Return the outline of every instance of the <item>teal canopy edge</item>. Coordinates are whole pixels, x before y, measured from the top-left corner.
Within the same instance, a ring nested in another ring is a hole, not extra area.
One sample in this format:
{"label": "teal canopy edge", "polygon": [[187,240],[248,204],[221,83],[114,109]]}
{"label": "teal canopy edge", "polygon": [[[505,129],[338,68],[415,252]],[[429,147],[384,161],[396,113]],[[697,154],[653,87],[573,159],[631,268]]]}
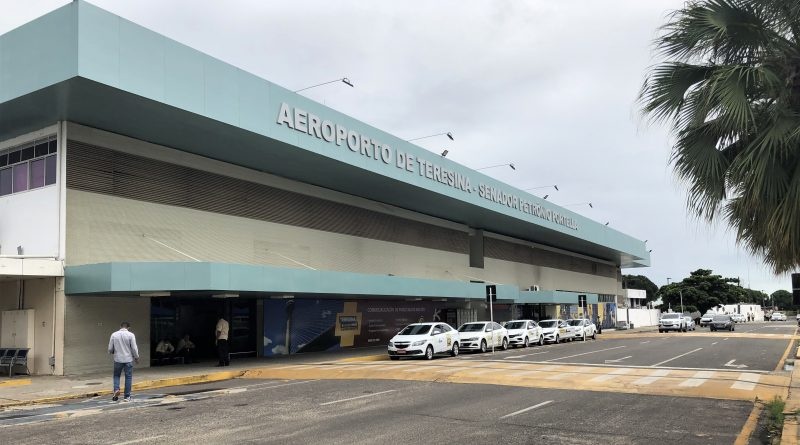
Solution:
{"label": "teal canopy edge", "polygon": [[[246,293],[265,296],[280,295],[322,295],[345,298],[363,297],[388,298],[451,298],[471,300],[485,300],[486,283],[426,279],[342,272],[281,268],[269,266],[202,262],[112,262],[65,267],[65,293],[70,296],[87,295],[91,296],[114,295],[139,296],[143,294],[157,292],[186,293]],[[558,291],[521,291],[517,286],[497,284],[497,297],[499,302],[525,304],[577,304],[579,293]],[[597,303],[597,294],[587,294],[587,304]]]}

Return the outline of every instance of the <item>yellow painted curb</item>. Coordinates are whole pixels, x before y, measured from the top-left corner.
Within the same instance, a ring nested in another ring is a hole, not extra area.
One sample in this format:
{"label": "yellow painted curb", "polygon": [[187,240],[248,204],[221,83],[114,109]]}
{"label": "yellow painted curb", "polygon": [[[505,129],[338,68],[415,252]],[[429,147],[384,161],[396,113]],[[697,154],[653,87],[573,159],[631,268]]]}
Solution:
{"label": "yellow painted curb", "polygon": [[750,439],[758,424],[758,420],[763,410],[763,404],[756,402],[750,414],[742,428],[733,445],[747,445],[750,441]]}
{"label": "yellow painted curb", "polygon": [[6,380],[0,381],[0,387],[6,387],[19,386],[28,385],[32,383],[32,379],[16,379],[14,380]]}
{"label": "yellow painted curb", "polygon": [[787,417],[784,422],[780,442],[781,445],[796,445],[798,442],[798,420],[794,417]]}
{"label": "yellow painted curb", "polygon": [[[247,370],[240,370],[236,371],[223,371],[207,374],[193,375],[143,381],[133,384],[133,389],[138,390],[143,390],[174,386],[204,383],[234,379],[242,376]],[[54,403],[72,399],[81,398],[110,395],[112,391],[111,389],[102,390],[87,392],[63,394],[58,396],[42,398],[33,400],[17,400],[6,402],[7,401],[0,402],[0,409],[15,406],[22,406],[26,405]]]}

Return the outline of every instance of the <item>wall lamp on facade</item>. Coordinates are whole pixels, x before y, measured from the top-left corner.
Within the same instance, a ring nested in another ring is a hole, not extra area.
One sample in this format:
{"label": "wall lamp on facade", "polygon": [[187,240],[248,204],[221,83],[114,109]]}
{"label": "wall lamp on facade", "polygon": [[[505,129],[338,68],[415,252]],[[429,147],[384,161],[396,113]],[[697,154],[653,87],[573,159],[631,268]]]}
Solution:
{"label": "wall lamp on facade", "polygon": [[579,203],[575,203],[564,205],[560,206],[562,207],[575,206],[583,205],[587,205],[591,208],[593,208],[593,204],[590,202],[583,202]]}
{"label": "wall lamp on facade", "polygon": [[445,135],[452,141],[454,141],[454,138],[451,132],[447,132],[443,133],[439,133],[431,135],[420,137],[405,140],[408,142],[414,141],[427,138]]}
{"label": "wall lamp on facade", "polygon": [[240,294],[236,293],[223,293],[221,294],[212,294],[211,297],[214,298],[220,299],[231,298],[238,298]]}
{"label": "wall lamp on facade", "polygon": [[352,83],[347,77],[342,77],[344,78],[340,78],[333,80],[310,86],[303,88],[294,91],[295,93],[317,87],[337,82],[341,82],[351,87],[355,87]]}
{"label": "wall lamp on facade", "polygon": [[543,199],[546,200],[548,199],[549,195],[550,194],[547,194],[543,196]]}
{"label": "wall lamp on facade", "polygon": [[166,292],[162,291],[158,291],[154,292],[140,292],[139,296],[144,297],[167,297],[171,296],[171,292],[167,291]]}
{"label": "wall lamp on facade", "polygon": [[445,150],[442,151],[441,155],[442,157],[446,157],[449,152],[446,148]]}
{"label": "wall lamp on facade", "polygon": [[506,164],[501,164],[488,166],[474,169],[477,171],[498,167],[503,167],[507,166],[511,168],[512,170],[516,170],[514,163],[504,163]]}
{"label": "wall lamp on facade", "polygon": [[559,189],[557,185],[547,185],[545,186],[539,186],[523,189],[523,191],[528,191],[538,189],[553,187],[556,191],[559,191]]}
{"label": "wall lamp on facade", "polygon": [[608,226],[609,224],[609,222],[607,222],[606,221],[605,226]]}

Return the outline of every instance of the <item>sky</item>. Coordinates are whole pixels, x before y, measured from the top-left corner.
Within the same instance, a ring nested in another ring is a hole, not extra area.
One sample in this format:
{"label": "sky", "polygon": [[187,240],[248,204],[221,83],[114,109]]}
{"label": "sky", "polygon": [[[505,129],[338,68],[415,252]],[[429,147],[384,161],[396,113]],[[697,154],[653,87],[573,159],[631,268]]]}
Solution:
{"label": "sky", "polygon": [[[354,89],[339,82],[304,91],[303,95],[402,138],[408,139],[451,131],[454,141],[441,135],[416,142],[435,153],[448,149],[448,158],[471,168],[513,163],[517,170],[502,166],[482,171],[519,189],[542,187],[530,191],[578,213],[644,241],[651,250],[651,267],[624,269],[623,273],[645,275],[659,286],[685,278],[692,271],[703,268],[725,277],[740,277],[743,286],[769,293],[779,289],[791,290],[789,275],[775,276],[762,263],[735,244],[735,235],[722,220],[712,226],[689,215],[686,209],[686,187],[676,178],[669,163],[672,139],[666,126],[652,124],[641,115],[636,99],[648,69],[655,63],[651,43],[670,12],[683,6],[684,0],[495,0],[381,1],[141,0],[131,1],[91,0],[93,4],[286,88],[297,89],[343,77],[351,79]],[[0,35],[70,2],[65,0],[0,0]]]}

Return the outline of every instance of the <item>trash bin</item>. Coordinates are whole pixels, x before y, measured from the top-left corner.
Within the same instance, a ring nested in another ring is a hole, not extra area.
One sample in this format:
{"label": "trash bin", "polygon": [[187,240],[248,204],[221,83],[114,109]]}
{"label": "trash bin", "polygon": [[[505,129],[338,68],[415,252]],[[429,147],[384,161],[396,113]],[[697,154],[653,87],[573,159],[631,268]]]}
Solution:
{"label": "trash bin", "polygon": [[635,325],[634,327],[634,323],[630,322],[632,323],[629,323],[629,329],[634,329]]}

